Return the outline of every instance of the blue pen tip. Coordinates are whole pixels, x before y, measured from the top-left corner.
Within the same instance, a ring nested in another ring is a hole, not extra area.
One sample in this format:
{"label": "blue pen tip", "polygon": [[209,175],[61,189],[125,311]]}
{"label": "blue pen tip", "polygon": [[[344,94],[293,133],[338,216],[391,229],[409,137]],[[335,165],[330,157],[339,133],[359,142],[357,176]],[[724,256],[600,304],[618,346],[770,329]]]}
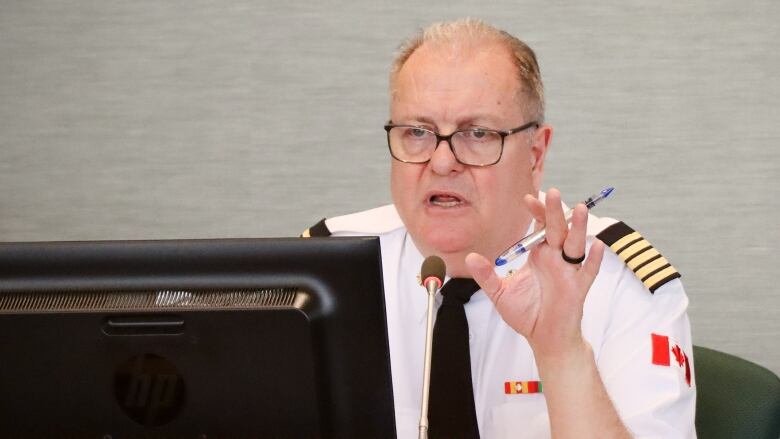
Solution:
{"label": "blue pen tip", "polygon": [[606,187],[602,192],[602,193],[605,198],[609,196],[614,189],[614,187]]}
{"label": "blue pen tip", "polygon": [[496,266],[500,266],[505,265],[508,261],[505,259],[499,257],[495,260],[495,264]]}

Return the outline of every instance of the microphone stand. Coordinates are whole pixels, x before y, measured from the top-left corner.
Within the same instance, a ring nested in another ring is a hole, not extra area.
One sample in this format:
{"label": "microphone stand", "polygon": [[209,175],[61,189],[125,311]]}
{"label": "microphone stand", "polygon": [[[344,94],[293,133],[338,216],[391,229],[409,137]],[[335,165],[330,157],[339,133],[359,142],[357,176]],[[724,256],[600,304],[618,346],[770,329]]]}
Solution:
{"label": "microphone stand", "polygon": [[435,297],[436,292],[441,285],[441,280],[428,278],[425,285],[428,297],[427,312],[426,341],[424,360],[422,400],[418,439],[428,439],[428,410],[431,368],[432,340],[433,324],[433,313]]}

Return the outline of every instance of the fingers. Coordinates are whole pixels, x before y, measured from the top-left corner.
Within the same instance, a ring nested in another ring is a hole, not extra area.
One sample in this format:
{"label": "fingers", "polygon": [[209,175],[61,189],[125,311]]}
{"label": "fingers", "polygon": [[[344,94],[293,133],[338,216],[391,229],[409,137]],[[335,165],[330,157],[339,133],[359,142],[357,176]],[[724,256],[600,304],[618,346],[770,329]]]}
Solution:
{"label": "fingers", "polygon": [[580,272],[584,273],[589,284],[592,283],[599,271],[605,250],[605,245],[600,239],[594,239],[587,258]]}
{"label": "fingers", "polygon": [[524,200],[528,209],[535,221],[535,230],[539,230],[544,226],[545,220],[545,209],[544,205],[541,201],[529,194],[525,194]]}
{"label": "fingers", "polygon": [[471,253],[466,256],[465,263],[473,278],[485,293],[492,299],[500,291],[502,282],[500,277],[495,273],[493,264],[480,254],[475,253]]}
{"label": "fingers", "polygon": [[[546,231],[546,240],[549,246],[554,249],[562,249],[568,232],[567,224],[565,219],[559,191],[553,188],[547,192],[545,203]],[[571,257],[577,257],[575,255]]]}
{"label": "fingers", "polygon": [[[549,247],[555,250],[559,249],[565,253],[568,257],[576,259],[584,255],[585,251],[587,231],[588,209],[584,204],[580,203],[572,210],[571,227],[567,224],[563,210],[563,206],[561,202],[560,193],[557,189],[551,188],[546,195],[545,204],[530,195],[525,195],[524,200],[531,214],[537,222],[537,230],[542,227],[546,227],[546,235],[545,239]],[[585,264],[590,268],[585,275],[594,279],[598,271],[604,251],[603,244],[599,242],[595,249],[591,249],[591,254]]]}
{"label": "fingers", "polygon": [[585,247],[588,211],[586,206],[580,203],[574,209],[572,215],[571,227],[567,234],[563,243],[563,250],[566,255],[571,258],[577,258],[583,256],[585,252]]}

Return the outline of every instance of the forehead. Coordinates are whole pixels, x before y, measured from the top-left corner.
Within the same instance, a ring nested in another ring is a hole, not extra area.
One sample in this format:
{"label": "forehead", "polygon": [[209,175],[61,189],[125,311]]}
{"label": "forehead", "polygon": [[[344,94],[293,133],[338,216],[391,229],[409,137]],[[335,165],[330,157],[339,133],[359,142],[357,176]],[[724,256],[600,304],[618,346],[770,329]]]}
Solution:
{"label": "forehead", "polygon": [[441,123],[453,123],[458,124],[471,121],[491,123],[500,128],[508,128],[497,124],[517,124],[522,117],[518,74],[508,49],[496,42],[485,42],[478,44],[459,44],[425,43],[408,58],[395,79],[394,92],[391,101],[391,118],[397,123],[428,119]]}

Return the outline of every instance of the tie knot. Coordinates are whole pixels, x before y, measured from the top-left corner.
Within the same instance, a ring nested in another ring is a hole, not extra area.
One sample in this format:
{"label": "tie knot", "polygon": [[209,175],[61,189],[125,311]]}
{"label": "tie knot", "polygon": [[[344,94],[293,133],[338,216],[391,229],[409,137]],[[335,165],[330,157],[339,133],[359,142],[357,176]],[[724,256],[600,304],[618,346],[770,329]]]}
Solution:
{"label": "tie knot", "polygon": [[468,278],[452,278],[445,283],[441,290],[445,303],[454,301],[462,305],[468,302],[473,294],[480,289],[479,285],[472,279]]}

